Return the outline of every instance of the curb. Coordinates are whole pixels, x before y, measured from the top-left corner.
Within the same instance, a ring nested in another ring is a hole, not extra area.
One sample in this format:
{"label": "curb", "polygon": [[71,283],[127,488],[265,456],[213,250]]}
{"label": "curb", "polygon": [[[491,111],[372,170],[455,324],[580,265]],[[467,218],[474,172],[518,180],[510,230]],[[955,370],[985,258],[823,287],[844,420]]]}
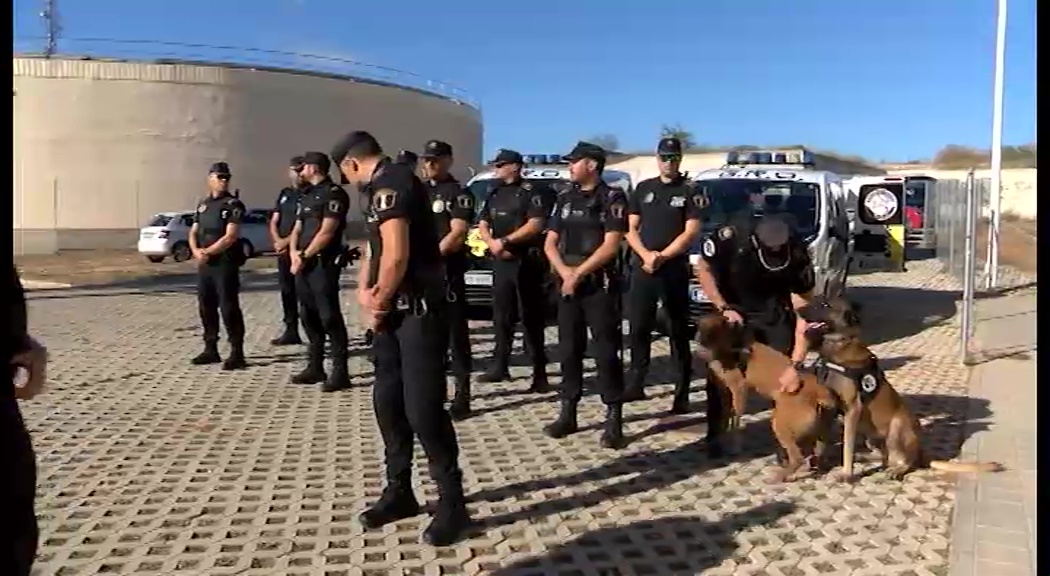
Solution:
{"label": "curb", "polygon": [[72,284],[30,279],[22,279],[21,282],[24,290],[28,291],[72,288]]}

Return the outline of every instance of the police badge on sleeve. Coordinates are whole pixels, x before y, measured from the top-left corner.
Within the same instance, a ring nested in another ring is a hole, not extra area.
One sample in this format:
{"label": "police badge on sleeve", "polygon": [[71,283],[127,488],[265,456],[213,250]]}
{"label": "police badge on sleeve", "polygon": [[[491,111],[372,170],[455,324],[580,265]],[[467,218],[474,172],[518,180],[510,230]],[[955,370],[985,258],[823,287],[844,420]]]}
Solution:
{"label": "police badge on sleeve", "polygon": [[710,238],[706,238],[702,246],[702,252],[704,256],[710,258],[715,256],[716,252],[716,246],[714,240]]}

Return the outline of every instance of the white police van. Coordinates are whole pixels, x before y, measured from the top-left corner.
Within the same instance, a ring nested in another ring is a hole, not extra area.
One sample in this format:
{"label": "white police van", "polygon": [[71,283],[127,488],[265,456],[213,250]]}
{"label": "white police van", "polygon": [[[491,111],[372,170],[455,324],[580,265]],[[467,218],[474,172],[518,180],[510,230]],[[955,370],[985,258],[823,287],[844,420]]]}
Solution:
{"label": "white police van", "polygon": [[[849,217],[846,212],[848,202],[842,177],[832,172],[815,169],[813,154],[806,150],[787,151],[728,152],[726,164],[722,168],[705,170],[691,178],[709,198],[710,204],[704,212],[702,232],[690,251],[690,262],[695,265],[701,257],[699,248],[707,236],[734,218],[745,214],[778,213],[787,214],[799,235],[807,242],[815,271],[817,293],[832,296],[844,292],[852,247]],[[690,313],[695,318],[711,308],[710,302],[694,277],[690,286]]]}
{"label": "white police van", "polygon": [[[466,243],[469,253],[469,268],[465,275],[466,293],[468,306],[489,308],[492,303],[493,274],[487,252],[487,247],[481,239],[476,226],[469,231]],[[543,193],[549,195],[548,199],[551,206],[559,188],[569,184],[569,163],[559,155],[524,154],[525,166],[522,171],[522,178],[535,186]],[[495,171],[487,170],[473,175],[467,183],[466,188],[473,194],[478,212],[496,183]],[[614,170],[604,170],[603,179],[609,186],[618,188],[629,194],[632,189],[631,176],[625,172]]]}

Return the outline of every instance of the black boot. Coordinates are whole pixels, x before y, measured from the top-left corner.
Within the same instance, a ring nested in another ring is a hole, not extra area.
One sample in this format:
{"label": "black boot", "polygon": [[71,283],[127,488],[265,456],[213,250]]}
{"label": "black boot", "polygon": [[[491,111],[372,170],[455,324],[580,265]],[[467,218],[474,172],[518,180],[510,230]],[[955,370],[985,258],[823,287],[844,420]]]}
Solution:
{"label": "black boot", "polygon": [[306,369],[292,377],[292,383],[297,384],[314,384],[326,381],[327,377],[323,367],[323,349],[320,353],[313,351],[310,352],[308,363]]}
{"label": "black boot", "polygon": [[495,366],[478,377],[478,382],[485,383],[492,383],[503,382],[510,379],[509,370],[504,366]]}
{"label": "black boot", "polygon": [[461,421],[470,417],[472,413],[471,406],[471,395],[469,383],[469,377],[458,377],[456,383],[454,396],[449,408],[449,414],[454,421]]}
{"label": "black boot", "polygon": [[205,365],[218,363],[222,361],[217,348],[217,344],[206,344],[203,352],[190,360],[193,365]]}
{"label": "black boot", "polygon": [[403,484],[388,484],[380,498],[370,507],[360,514],[359,521],[366,530],[376,529],[390,523],[420,514],[420,507],[408,482]]}
{"label": "black boot", "polygon": [[271,345],[278,346],[295,345],[299,345],[303,344],[296,327],[291,325],[285,327],[284,333],[270,341]]}
{"label": "black boot", "polygon": [[607,406],[605,425],[600,440],[600,445],[605,448],[616,449],[620,449],[626,446],[627,442],[623,432],[623,421],[622,404],[615,404]]}
{"label": "black boot", "polygon": [[321,388],[322,392],[333,392],[350,388],[351,384],[347,366],[347,361],[337,359],[333,361],[333,370],[331,374],[324,383]]}
{"label": "black boot", "polygon": [[643,384],[632,380],[632,382],[626,386],[621,396],[623,402],[645,401],[646,397]]}
{"label": "black boot", "polygon": [[527,391],[531,393],[545,393],[551,391],[552,389],[548,381],[547,375],[544,367],[540,367],[534,368],[531,387]]}
{"label": "black boot", "polygon": [[689,385],[687,382],[684,386],[680,384],[676,386],[672,406],[669,412],[673,415],[680,415],[688,413],[690,408],[689,397]]}
{"label": "black boot", "polygon": [[471,526],[472,522],[466,507],[461,487],[446,489],[439,488],[439,500],[432,520],[423,533],[423,542],[436,547],[443,547],[451,545],[457,542]]}
{"label": "black boot", "polygon": [[247,364],[243,350],[243,344],[231,344],[231,353],[223,363],[222,368],[224,370],[240,370],[246,368]]}
{"label": "black boot", "polygon": [[561,406],[561,410],[558,418],[552,423],[545,427],[544,431],[550,438],[561,439],[578,431],[577,414],[577,401],[569,401],[563,400]]}

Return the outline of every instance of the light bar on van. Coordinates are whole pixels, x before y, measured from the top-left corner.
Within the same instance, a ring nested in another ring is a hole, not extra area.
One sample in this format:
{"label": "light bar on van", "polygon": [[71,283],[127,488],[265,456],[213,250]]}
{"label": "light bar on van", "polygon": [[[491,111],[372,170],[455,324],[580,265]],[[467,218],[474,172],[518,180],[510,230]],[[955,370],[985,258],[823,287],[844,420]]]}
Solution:
{"label": "light bar on van", "polygon": [[788,164],[810,166],[815,165],[813,152],[804,150],[773,151],[758,150],[754,151],[731,151],[727,153],[726,165],[738,166],[756,164],[766,164],[771,165]]}
{"label": "light bar on van", "polygon": [[523,156],[524,162],[526,164],[540,165],[557,164],[566,163],[560,154],[528,154]]}

